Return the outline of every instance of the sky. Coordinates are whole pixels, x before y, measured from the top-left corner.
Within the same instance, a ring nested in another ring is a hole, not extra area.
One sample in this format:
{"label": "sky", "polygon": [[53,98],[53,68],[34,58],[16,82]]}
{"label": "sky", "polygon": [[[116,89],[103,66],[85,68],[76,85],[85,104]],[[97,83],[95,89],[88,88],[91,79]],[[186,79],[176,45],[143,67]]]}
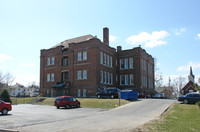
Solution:
{"label": "sky", "polygon": [[96,36],[102,41],[103,35],[103,27],[109,27],[110,42],[110,46],[115,48],[118,46],[122,46],[122,50],[131,49],[140,45],[150,54],[154,57],[157,69],[156,73],[161,73],[164,77],[166,84],[169,78],[173,79],[181,76],[186,78],[186,83],[189,72],[189,67],[192,66],[196,81],[200,76],[200,16],[200,0],[113,0],[59,0],[0,0],[0,72],[4,74],[9,72],[15,77],[15,81],[12,83],[20,83],[26,85],[32,82],[39,84],[40,64],[40,49],[47,49],[67,39],[73,38],[89,34]]}

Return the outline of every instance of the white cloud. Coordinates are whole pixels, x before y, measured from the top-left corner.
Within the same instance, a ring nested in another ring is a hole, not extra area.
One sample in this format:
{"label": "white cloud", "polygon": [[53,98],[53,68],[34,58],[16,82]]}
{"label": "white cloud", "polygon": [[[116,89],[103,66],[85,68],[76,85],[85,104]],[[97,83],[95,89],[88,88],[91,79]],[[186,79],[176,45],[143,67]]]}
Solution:
{"label": "white cloud", "polygon": [[0,54],[0,62],[7,61],[5,60],[10,60],[12,58],[9,56],[4,54]]}
{"label": "white cloud", "polygon": [[187,66],[182,66],[178,67],[178,69],[176,70],[181,71],[189,71],[191,65],[193,70],[200,68],[200,63],[190,62],[189,63]]}
{"label": "white cloud", "polygon": [[179,29],[175,29],[175,35],[179,35],[185,32],[186,30],[186,28],[181,28]]}
{"label": "white cloud", "polygon": [[145,47],[152,48],[158,46],[167,44],[167,42],[162,40],[167,37],[170,34],[166,31],[155,31],[153,32],[151,33],[153,34],[150,34],[146,32],[141,32],[140,34],[131,36],[127,38],[126,42],[131,44],[134,45],[140,44],[144,44]]}
{"label": "white cloud", "polygon": [[197,39],[200,39],[200,33],[198,34],[197,35]]}
{"label": "white cloud", "polygon": [[112,42],[114,42],[116,40],[116,36],[110,35],[109,37],[109,41]]}

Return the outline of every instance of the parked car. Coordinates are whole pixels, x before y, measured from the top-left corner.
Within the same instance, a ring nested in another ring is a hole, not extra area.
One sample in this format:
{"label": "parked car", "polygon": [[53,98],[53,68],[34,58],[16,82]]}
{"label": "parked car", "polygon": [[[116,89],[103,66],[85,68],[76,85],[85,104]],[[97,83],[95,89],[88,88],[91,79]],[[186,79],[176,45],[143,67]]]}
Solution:
{"label": "parked car", "polygon": [[178,97],[178,101],[180,101],[184,103],[185,104],[191,103],[195,103],[199,101],[200,101],[200,94],[196,93],[189,93],[184,96],[182,96]]}
{"label": "parked car", "polygon": [[12,107],[10,103],[7,103],[1,100],[0,101],[0,111],[3,115],[7,115],[9,110],[10,112],[12,109]]}
{"label": "parked car", "polygon": [[139,93],[138,98],[150,98],[150,95],[142,94],[144,93]]}
{"label": "parked car", "polygon": [[160,98],[161,97],[160,94],[155,94],[151,97],[154,98]]}
{"label": "parked car", "polygon": [[59,109],[61,107],[66,107],[64,108],[68,109],[72,107],[78,107],[79,109],[80,105],[80,102],[78,100],[71,96],[60,96],[56,98],[54,102],[54,106],[55,106]]}
{"label": "parked car", "polygon": [[113,98],[111,99],[116,98],[118,98],[118,95],[120,91],[120,89],[116,88],[109,88],[105,89],[103,91],[99,90],[100,91],[96,93],[97,98],[108,97]]}

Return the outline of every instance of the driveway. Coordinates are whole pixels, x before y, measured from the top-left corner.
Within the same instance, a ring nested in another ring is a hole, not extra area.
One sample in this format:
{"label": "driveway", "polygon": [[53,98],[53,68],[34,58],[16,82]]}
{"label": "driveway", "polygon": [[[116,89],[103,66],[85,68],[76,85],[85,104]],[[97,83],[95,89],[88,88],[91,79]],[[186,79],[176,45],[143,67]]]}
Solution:
{"label": "driveway", "polygon": [[99,132],[104,131],[130,131],[139,126],[147,122],[160,116],[172,103],[176,102],[175,100],[161,99],[140,99],[142,100],[132,102],[126,105],[113,109],[109,110],[105,109],[87,108],[60,109],[56,109],[55,107],[51,106],[30,105],[26,104],[22,105],[14,105],[12,110],[9,114],[11,115],[4,116],[0,116],[0,129],[10,129],[22,131],[41,132],[70,131],[86,132],[91,131]]}

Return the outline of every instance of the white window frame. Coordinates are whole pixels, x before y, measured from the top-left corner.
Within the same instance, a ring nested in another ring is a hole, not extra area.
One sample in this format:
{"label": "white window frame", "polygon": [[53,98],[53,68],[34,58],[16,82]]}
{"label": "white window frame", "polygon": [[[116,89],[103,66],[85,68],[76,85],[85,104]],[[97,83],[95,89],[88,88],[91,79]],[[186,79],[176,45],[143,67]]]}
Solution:
{"label": "white window frame", "polygon": [[51,81],[54,82],[54,73],[51,73]]}
{"label": "white window frame", "polygon": [[110,64],[110,57],[111,56],[107,55],[107,66],[111,65]]}
{"label": "white window frame", "polygon": [[134,85],[134,78],[133,74],[130,74],[130,79],[129,77],[130,85]]}
{"label": "white window frame", "polygon": [[100,64],[103,64],[103,54],[104,53],[100,52]]}
{"label": "white window frame", "polygon": [[129,68],[131,69],[135,68],[133,66],[133,58],[129,58]]}
{"label": "white window frame", "polygon": [[[124,60],[122,59],[120,59],[120,69],[124,69]],[[123,68],[122,66],[123,64]]]}
{"label": "white window frame", "polygon": [[110,74],[111,73],[107,72],[107,83],[110,84]]}
{"label": "white window frame", "polygon": [[83,79],[87,79],[87,70],[83,70]]}
{"label": "white window frame", "polygon": [[103,71],[101,71],[100,76],[100,83],[103,83],[103,75],[104,77]]}
{"label": "white window frame", "polygon": [[85,52],[87,51],[83,52],[83,60],[87,60],[87,52]]}
{"label": "white window frame", "polygon": [[49,58],[51,57],[47,58],[47,65],[51,65],[51,58]]}
{"label": "white window frame", "polygon": [[55,57],[52,57],[52,61],[51,64],[54,65],[55,63]]}
{"label": "white window frame", "polygon": [[107,83],[107,74],[104,70],[104,83]]}
{"label": "white window frame", "polygon": [[82,71],[77,71],[77,79],[80,80],[82,79]]}
{"label": "white window frame", "polygon": [[110,67],[112,67],[112,56],[110,56]]}
{"label": "white window frame", "polygon": [[104,59],[103,64],[106,65],[106,61],[107,63],[106,58],[107,58],[105,52],[104,55]]}
{"label": "white window frame", "polygon": [[82,60],[82,53],[80,51],[77,56],[78,56],[77,60],[80,61]]}
{"label": "white window frame", "polygon": [[50,74],[47,74],[47,82],[51,82],[50,81],[51,77],[50,79]]}
{"label": "white window frame", "polygon": [[[126,85],[125,84],[125,79],[124,75],[120,75],[120,85]],[[124,84],[122,82],[124,79]]]}
{"label": "white window frame", "polygon": [[125,85],[129,85],[128,74],[125,74]]}
{"label": "white window frame", "polygon": [[124,61],[124,69],[128,69],[128,58],[125,58]]}

